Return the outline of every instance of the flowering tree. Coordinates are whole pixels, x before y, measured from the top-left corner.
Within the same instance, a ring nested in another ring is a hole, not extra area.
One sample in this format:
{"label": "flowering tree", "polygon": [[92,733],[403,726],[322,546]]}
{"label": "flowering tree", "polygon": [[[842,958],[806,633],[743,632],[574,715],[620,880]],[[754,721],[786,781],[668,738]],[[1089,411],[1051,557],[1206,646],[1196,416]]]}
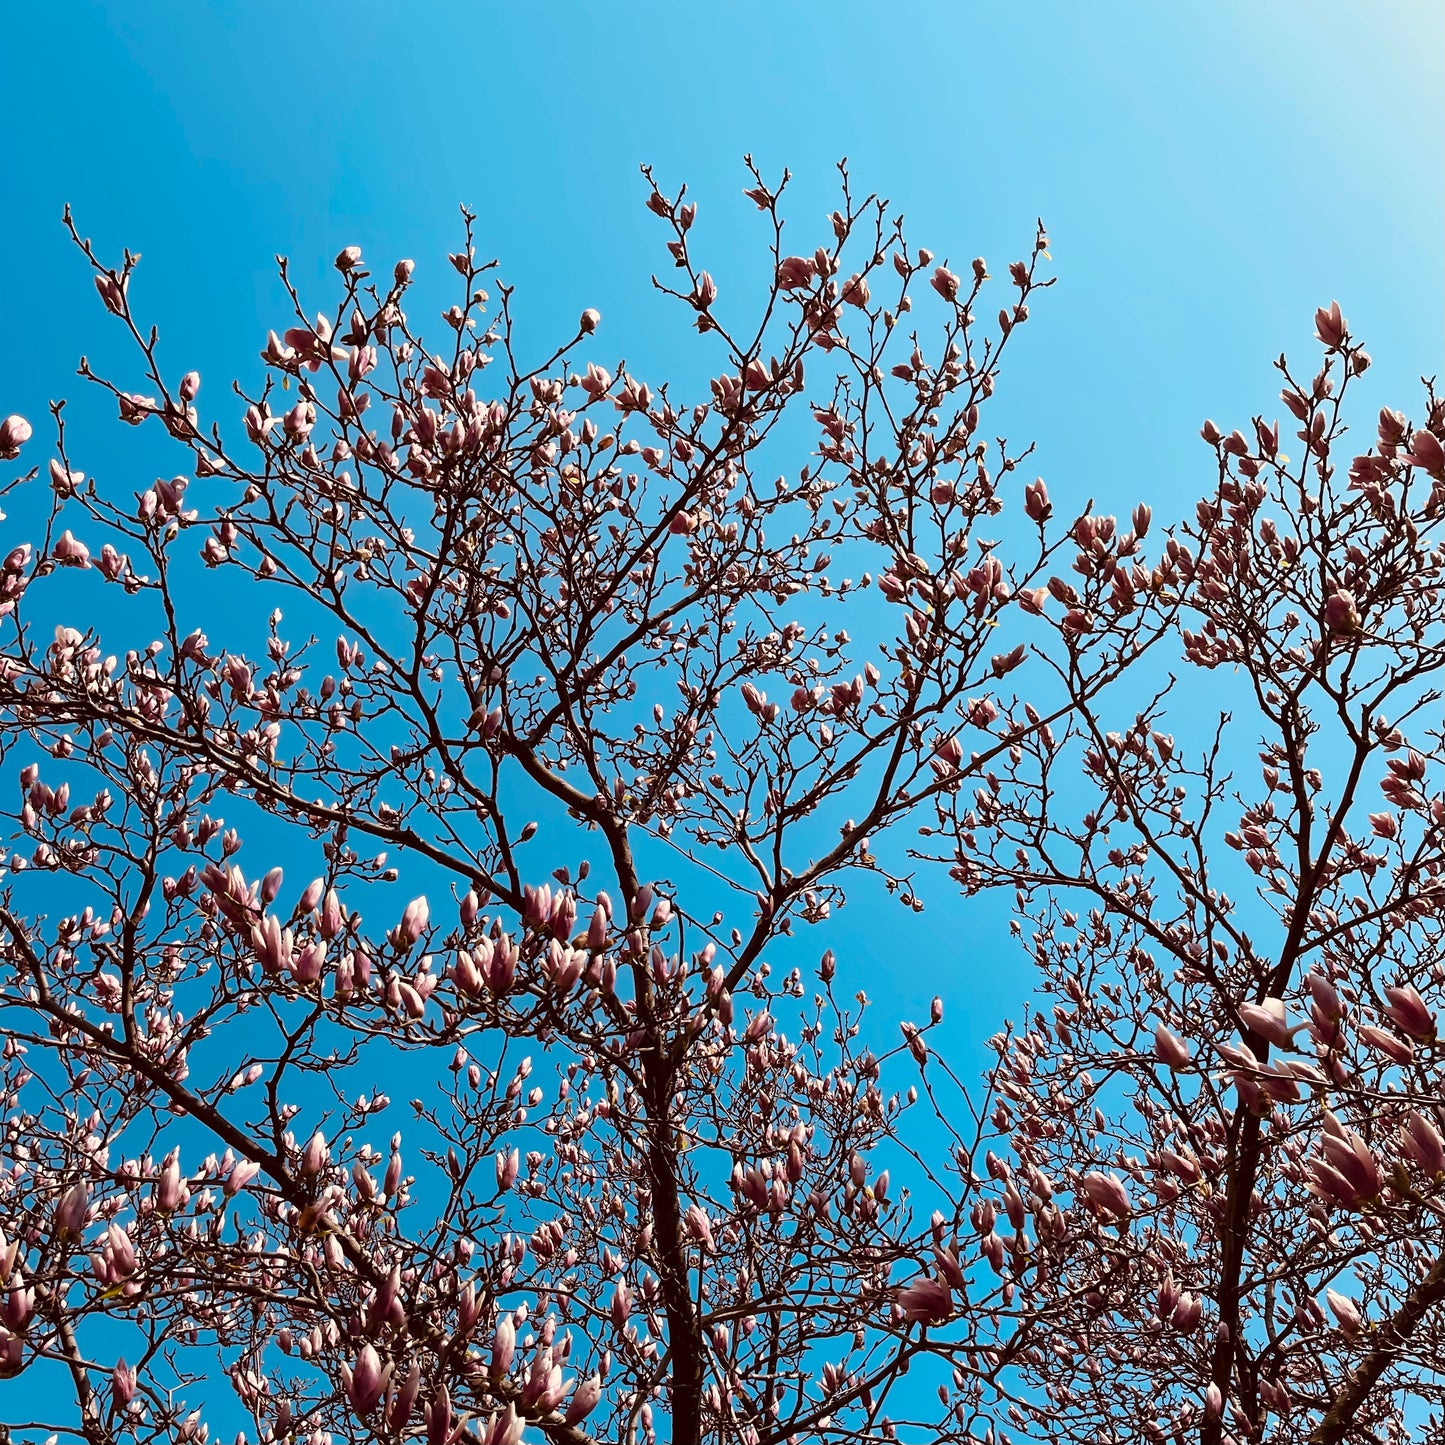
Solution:
{"label": "flowering tree", "polygon": [[[1437,1015],[1445,989],[1441,687],[1445,406],[1428,390],[1423,426],[1383,409],[1374,451],[1342,461],[1343,400],[1370,363],[1335,304],[1315,316],[1325,364],[1310,380],[1277,363],[1298,447],[1261,416],[1248,436],[1204,424],[1219,482],[1168,544],[1180,565],[1178,635],[1187,666],[1212,674],[1229,710],[1188,749],[1167,731],[1174,679],[1137,689],[1127,712],[1080,696],[1063,735],[1038,729],[1009,754],[999,784],[940,802],[938,824],[956,875],[970,888],[1013,886],[1053,1012],[996,1041],[997,1126],[1010,1156],[989,1161],[1004,1194],[976,1207],[986,1253],[1017,1293],[994,1352],[1028,1390],[1014,1418],[1043,1422],[1054,1439],[1395,1441],[1422,1424],[1438,1439],[1445,1396],[1445,1103]],[[1090,580],[1112,565],[1107,540],[1087,517],[1074,524],[1077,573]]]}
{"label": "flowering tree", "polygon": [[[649,187],[676,278],[659,286],[692,316],[716,372],[701,402],[603,362],[594,310],[561,346],[531,359],[467,224],[445,347],[426,346],[408,319],[412,263],[375,283],[358,247],[338,255],[339,301],[296,316],[266,343],[260,388],[240,391],[243,440],[202,415],[198,372],[173,383],[131,300],[134,257],[111,269],[73,230],[104,304],[136,344],[141,377],[119,383],[80,367],[130,424],[168,432],[188,472],[129,496],[84,474],[54,407],[55,456],[15,494],[35,525],[0,577],[0,753],[18,776],[0,908],[0,1004],[4,1011],[0,1400],[23,1437],[197,1442],[241,1424],[248,1438],[510,1442],[985,1439],[1042,1425],[1073,1438],[1393,1439],[1406,1386],[1433,1404],[1441,1159],[1434,1096],[1432,885],[1445,806],[1429,799],[1437,512],[1445,490],[1445,415],[1382,418],[1381,445],[1340,483],[1332,469],[1347,379],[1367,364],[1335,310],[1318,318],[1330,361],[1312,386],[1285,379],[1305,450],[1292,469],[1271,426],[1219,437],[1220,484],[1189,524],[1158,538],[1142,505],[1127,529],[1091,510],[1057,530],[1044,484],[1014,481],[1026,451],[984,442],[986,408],[1047,260],[1043,232],[1010,272],[996,326],[975,319],[990,277],[908,248],[887,207],[848,188],[815,250],[785,246],[778,188],[752,174],[774,278],[746,316],[694,254],[695,206]],[[1056,1012],[1004,1033],[982,1090],[961,1087],[932,1047],[942,1007],[891,1045],[865,1037],[834,916],[888,894],[914,912],[930,865],[941,885],[1014,887]],[[1139,706],[1145,655],[1173,637],[1258,713],[1266,791],[1237,800],[1222,739],[1195,755],[1164,737],[1162,673]],[[1258,901],[1236,905],[1221,888],[1231,846],[1259,878]],[[1355,827],[1381,752],[1388,810]],[[0,423],[6,460],[35,439],[28,421]],[[1074,810],[1076,759],[1100,802]]]}

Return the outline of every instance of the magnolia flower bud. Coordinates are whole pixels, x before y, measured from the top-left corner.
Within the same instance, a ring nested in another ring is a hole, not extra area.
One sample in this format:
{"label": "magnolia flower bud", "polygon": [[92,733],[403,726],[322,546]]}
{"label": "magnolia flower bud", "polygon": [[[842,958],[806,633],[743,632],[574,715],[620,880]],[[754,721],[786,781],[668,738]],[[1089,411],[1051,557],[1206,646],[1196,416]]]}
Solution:
{"label": "magnolia flower bud", "polygon": [[304,1177],[312,1177],[319,1173],[326,1163],[329,1153],[324,1134],[318,1129],[311,1137],[302,1151],[301,1162],[301,1172]]}
{"label": "magnolia flower bud", "polygon": [[1191,1053],[1186,1043],[1160,1022],[1155,1026],[1155,1057],[1171,1069],[1180,1070],[1187,1068],[1191,1062]]}
{"label": "magnolia flower bud", "polygon": [[247,1159],[241,1159],[234,1164],[224,1184],[224,1192],[229,1198],[234,1196],[260,1173],[260,1164]]}
{"label": "magnolia flower bud", "polygon": [[55,1213],[54,1224],[57,1235],[61,1237],[76,1237],[82,1232],[88,1214],[89,1202],[89,1192],[84,1183],[76,1183],[63,1195]]}
{"label": "magnolia flower bud", "polygon": [[1115,1174],[1092,1171],[1084,1175],[1082,1182],[1084,1192],[1089,1201],[1099,1210],[1119,1218],[1127,1217],[1131,1211],[1131,1200],[1122,1180]]}
{"label": "magnolia flower bud", "polygon": [[925,1275],[895,1290],[894,1297],[905,1321],[926,1324],[940,1323],[948,1319],[953,1312],[952,1292],[944,1281]]}
{"label": "magnolia flower bud", "polygon": [[514,1148],[509,1151],[498,1151],[495,1160],[496,1181],[498,1190],[504,1192],[511,1189],[518,1175],[520,1158],[518,1149]]}
{"label": "magnolia flower bud", "polygon": [[1287,1024],[1284,1002],[1281,998],[1269,997],[1257,1003],[1245,1002],[1239,1006],[1240,1019],[1247,1027],[1271,1044],[1286,1047],[1291,1043],[1293,1031]]}
{"label": "magnolia flower bud", "polygon": [[1360,630],[1362,619],[1353,593],[1345,589],[1336,589],[1325,602],[1325,625],[1332,634],[1339,636],[1350,635]]}
{"label": "magnolia flower bud", "polygon": [[1436,1036],[1437,1026],[1435,1018],[1417,990],[1411,984],[1394,987],[1385,987],[1383,991],[1387,1002],[1383,1012],[1408,1035],[1418,1040],[1431,1040]]}
{"label": "magnolia flower bud", "polygon": [[448,1445],[451,1436],[452,1416],[450,1396],[444,1383],[437,1387],[434,1399],[425,1407],[426,1433],[428,1445]]}
{"label": "magnolia flower bud", "polygon": [[18,456],[20,448],[33,436],[33,430],[27,419],[17,414],[11,414],[0,421],[0,460],[10,460]]}
{"label": "magnolia flower bud", "polygon": [[933,289],[945,299],[950,302],[954,301],[958,296],[960,284],[960,277],[940,265],[934,272],[930,282]]}
{"label": "magnolia flower bud", "polygon": [[504,1375],[509,1370],[515,1356],[516,1340],[515,1328],[511,1313],[504,1313],[499,1322],[495,1333],[491,1361],[491,1371],[494,1376]]}
{"label": "magnolia flower bud", "polygon": [[1318,339],[1329,349],[1334,350],[1341,345],[1346,335],[1347,327],[1338,301],[1332,301],[1328,308],[1319,308],[1315,314],[1316,331]]}
{"label": "magnolia flower bud", "polygon": [[380,1400],[391,1373],[390,1363],[384,1367],[374,1347],[368,1342],[362,1348],[353,1367],[341,1366],[341,1373],[347,1396],[359,1416],[370,1414]]}
{"label": "magnolia flower bud", "polygon": [[583,310],[579,319],[579,329],[582,334],[591,334],[597,329],[601,319],[600,312],[592,307]]}
{"label": "magnolia flower bud", "polygon": [[565,1413],[565,1422],[569,1425],[576,1425],[586,1419],[600,1401],[602,1392],[602,1383],[598,1374],[593,1374],[579,1384],[573,1394]]}
{"label": "magnolia flower bud", "polygon": [[406,907],[396,931],[396,937],[400,946],[408,948],[418,940],[427,927],[429,920],[429,905],[424,894],[412,900]]}
{"label": "magnolia flower bud", "polygon": [[119,1357],[112,1371],[112,1388],[116,1404],[123,1408],[131,1402],[135,1395],[137,1387],[137,1370],[127,1365],[123,1357]]}
{"label": "magnolia flower bud", "polygon": [[1331,1289],[1326,1289],[1326,1301],[1337,1320],[1342,1334],[1350,1338],[1359,1332],[1364,1320],[1358,1306],[1353,1299],[1342,1295]]}

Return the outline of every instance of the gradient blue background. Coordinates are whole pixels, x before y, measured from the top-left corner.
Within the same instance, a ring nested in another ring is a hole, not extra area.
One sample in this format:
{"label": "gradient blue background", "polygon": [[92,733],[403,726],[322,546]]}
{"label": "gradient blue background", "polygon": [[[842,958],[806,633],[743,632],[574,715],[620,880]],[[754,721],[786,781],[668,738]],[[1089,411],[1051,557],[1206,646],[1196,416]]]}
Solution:
{"label": "gradient blue background", "polygon": [[[524,333],[549,341],[588,304],[602,309],[607,347],[651,379],[701,364],[677,315],[650,292],[648,274],[667,265],[636,167],[650,160],[669,189],[686,180],[700,203],[699,248],[725,287],[756,275],[759,240],[739,157],[751,150],[767,172],[795,171],[794,217],[816,229],[834,203],[834,162],[847,154],[858,186],[887,194],[908,214],[910,237],[959,263],[979,253],[999,264],[1026,251],[1036,215],[1048,223],[1060,284],[1042,302],[1005,379],[1003,406],[1012,437],[1038,439],[1037,467],[1066,508],[1094,495],[1110,510],[1145,496],[1165,518],[1187,508],[1212,471],[1196,430],[1207,413],[1229,427],[1277,409],[1273,356],[1308,352],[1314,307],[1337,296],[1376,357],[1361,403],[1416,408],[1417,378],[1440,365],[1445,304],[1445,9],[1426,0],[1163,3],[565,3],[78,3],[6,8],[5,81],[0,90],[6,343],[0,350],[0,414],[20,410],[38,426],[29,461],[47,456],[46,400],[81,389],[71,376],[78,355],[119,356],[114,333],[57,221],[65,200],[108,258],[128,244],[146,258],[132,295],[162,330],[169,373],[200,366],[212,405],[225,378],[257,376],[256,350],[284,314],[271,258],[289,253],[302,288],[331,299],[330,257],[356,242],[379,269],[408,254],[440,288],[463,200],[480,211],[479,244],[517,285]],[[1030,975],[1006,932],[1007,898],[961,906],[942,885],[902,953],[888,924],[849,931],[854,976],[901,1014],[919,1016],[935,989],[949,996],[954,1037],[977,1042],[1017,1009]],[[145,441],[96,405],[76,410],[76,464],[132,491],[146,485]]]}

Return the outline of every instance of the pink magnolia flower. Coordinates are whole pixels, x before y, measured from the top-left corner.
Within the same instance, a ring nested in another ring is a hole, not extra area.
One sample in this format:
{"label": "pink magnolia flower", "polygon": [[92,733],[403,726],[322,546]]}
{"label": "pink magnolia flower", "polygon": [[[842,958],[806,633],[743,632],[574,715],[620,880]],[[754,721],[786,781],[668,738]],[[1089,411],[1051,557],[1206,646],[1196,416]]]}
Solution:
{"label": "pink magnolia flower", "polygon": [[588,1417],[600,1401],[602,1392],[602,1385],[599,1376],[594,1374],[578,1384],[567,1407],[565,1414],[565,1422],[569,1425],[579,1424]]}
{"label": "pink magnolia flower", "polygon": [[421,936],[429,923],[429,905],[424,894],[412,900],[406,907],[396,931],[396,939],[401,946],[410,948]]}
{"label": "pink magnolia flower", "polygon": [[784,290],[794,290],[804,288],[812,282],[816,273],[813,261],[802,256],[788,256],[779,265],[777,274],[779,287]]}
{"label": "pink magnolia flower", "polygon": [[952,302],[958,297],[960,285],[960,278],[942,265],[935,269],[930,283],[934,290],[946,300]]}
{"label": "pink magnolia flower", "polygon": [[516,1334],[514,1321],[510,1312],[504,1312],[499,1320],[495,1333],[491,1357],[491,1371],[494,1376],[506,1375],[514,1359],[516,1348]]}
{"label": "pink magnolia flower", "polygon": [[1338,348],[1345,338],[1347,327],[1338,301],[1331,301],[1329,308],[1318,308],[1315,315],[1316,333],[1320,341],[1330,349]]}
{"label": "pink magnolia flower", "polygon": [[1326,1301],[1337,1320],[1341,1331],[1348,1339],[1359,1333],[1364,1321],[1360,1309],[1354,1300],[1331,1289],[1326,1289]]}
{"label": "pink magnolia flower", "polygon": [[1162,1021],[1156,1025],[1154,1033],[1154,1053],[1156,1058],[1173,1070],[1182,1070],[1190,1065],[1192,1058],[1191,1052],[1185,1041],[1168,1029]]}
{"label": "pink magnolia flower", "polygon": [[33,436],[33,429],[26,418],[18,414],[11,414],[0,421],[0,460],[11,460],[18,456],[20,449]]}
{"label": "pink magnolia flower", "polygon": [[1258,1002],[1246,1002],[1239,1005],[1240,1017],[1247,1027],[1271,1044],[1287,1048],[1292,1041],[1293,1033],[1287,1022],[1284,1002],[1281,998],[1270,997]]}
{"label": "pink magnolia flower", "polygon": [[1131,1199],[1123,1181],[1115,1174],[1092,1171],[1083,1175],[1082,1186],[1088,1200],[1096,1209],[1118,1218],[1127,1217],[1132,1211]]}
{"label": "pink magnolia flower", "polygon": [[67,528],[56,541],[51,553],[60,564],[86,568],[91,565],[89,549],[70,532]]}
{"label": "pink magnolia flower", "polygon": [[121,1408],[131,1403],[135,1395],[138,1381],[137,1372],[134,1367],[128,1365],[121,1356],[112,1370],[112,1390],[116,1402]]}
{"label": "pink magnolia flower", "polygon": [[246,1187],[260,1172],[261,1165],[249,1159],[241,1159],[234,1164],[223,1186],[225,1194],[229,1197],[233,1197]]}
{"label": "pink magnolia flower", "polygon": [[708,1250],[714,1249],[714,1243],[711,1222],[705,1209],[695,1203],[688,1207],[684,1215],[684,1223],[690,1236]]}
{"label": "pink magnolia flower", "polygon": [[1353,1209],[1377,1197],[1383,1187],[1383,1177],[1378,1161],[1366,1143],[1358,1134],[1342,1125],[1333,1112],[1326,1110],[1323,1117],[1322,1156],[1313,1158],[1308,1163],[1310,1179],[1306,1187],[1320,1198]]}
{"label": "pink magnolia flower", "polygon": [[368,1342],[362,1348],[353,1366],[341,1365],[341,1373],[347,1396],[358,1415],[364,1416],[370,1413],[381,1399],[392,1371],[390,1362],[384,1365],[373,1345]]}
{"label": "pink magnolia flower", "polygon": [[1415,1056],[1415,1046],[1410,1040],[1401,1038],[1387,1031],[1371,1025],[1363,1025],[1357,1031],[1361,1042],[1394,1063],[1403,1065],[1412,1062]]}
{"label": "pink magnolia flower", "polygon": [[424,1408],[424,1415],[428,1445],[449,1445],[452,1433],[452,1414],[450,1397],[445,1383],[437,1386],[434,1398]]}
{"label": "pink magnolia flower", "polygon": [[518,1148],[514,1148],[509,1151],[499,1151],[495,1158],[496,1181],[498,1190],[504,1192],[511,1189],[519,1173],[520,1154]]}
{"label": "pink magnolia flower", "polygon": [[62,1237],[76,1237],[83,1229],[89,1212],[89,1191],[82,1182],[71,1186],[62,1197],[55,1214],[54,1221],[56,1233]]}
{"label": "pink magnolia flower", "polygon": [[1432,1122],[1417,1110],[1412,1110],[1406,1121],[1401,1144],[1406,1157],[1416,1162],[1428,1178],[1435,1179],[1445,1171],[1445,1142]]}
{"label": "pink magnolia flower", "polygon": [[1445,446],[1431,432],[1422,428],[1417,430],[1411,435],[1410,449],[1407,458],[1411,465],[1426,471],[1432,476],[1445,477]]}
{"label": "pink magnolia flower", "polygon": [[945,1321],[952,1315],[954,1307],[952,1292],[946,1282],[928,1275],[922,1275],[910,1283],[895,1289],[895,1300],[906,1321],[913,1323],[933,1324]]}
{"label": "pink magnolia flower", "polygon": [[1362,624],[1362,617],[1353,593],[1346,589],[1337,589],[1327,599],[1325,609],[1325,624],[1329,631],[1338,636],[1345,636],[1358,632]]}
{"label": "pink magnolia flower", "polygon": [[1437,1026],[1435,1016],[1426,1004],[1416,988],[1410,985],[1383,988],[1387,1002],[1383,1012],[1406,1033],[1418,1040],[1431,1040],[1436,1036]]}

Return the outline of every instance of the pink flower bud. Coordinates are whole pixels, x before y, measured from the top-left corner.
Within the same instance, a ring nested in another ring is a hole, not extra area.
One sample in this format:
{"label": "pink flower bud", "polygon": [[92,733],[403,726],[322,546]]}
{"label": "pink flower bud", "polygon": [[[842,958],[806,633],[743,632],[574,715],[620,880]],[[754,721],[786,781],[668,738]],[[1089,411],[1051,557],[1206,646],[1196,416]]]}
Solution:
{"label": "pink flower bud", "polygon": [[370,1414],[381,1398],[392,1370],[390,1362],[384,1367],[374,1347],[368,1342],[362,1348],[353,1367],[341,1366],[341,1372],[347,1396],[359,1416]]}
{"label": "pink flower bud", "polygon": [[52,550],[53,557],[62,564],[85,568],[90,567],[90,554],[85,544],[74,537],[70,530],[65,529],[55,543]]}
{"label": "pink flower bud", "polygon": [[1417,1163],[1427,1177],[1433,1180],[1445,1171],[1445,1142],[1432,1122],[1418,1111],[1412,1111],[1407,1119],[1402,1141],[1403,1151],[1407,1157]]}
{"label": "pink flower bud", "polygon": [[945,1322],[953,1312],[953,1297],[948,1285],[941,1280],[924,1274],[909,1284],[895,1289],[894,1297],[905,1321],[927,1325]]}
{"label": "pink flower bud", "polygon": [[106,308],[114,314],[123,315],[125,307],[125,300],[128,278],[117,278],[110,273],[99,273],[94,278],[94,284]]}
{"label": "pink flower bud", "polygon": [[1407,1039],[1402,1039],[1393,1034],[1370,1025],[1362,1025],[1357,1032],[1361,1042],[1379,1054],[1395,1063],[1403,1065],[1411,1063],[1415,1055],[1414,1043]]}
{"label": "pink flower bud", "polygon": [[602,1391],[602,1385],[599,1375],[593,1374],[579,1384],[573,1394],[565,1413],[565,1422],[569,1425],[577,1425],[587,1418],[600,1402]]}
{"label": "pink flower bud", "polygon": [[450,1396],[444,1383],[437,1387],[434,1399],[425,1408],[427,1445],[449,1445],[451,1435],[452,1417]]}
{"label": "pink flower bud", "polygon": [[344,274],[349,272],[360,264],[362,259],[362,252],[360,246],[350,245],[343,248],[336,257],[334,262],[336,269]]}
{"label": "pink flower bud", "polygon": [[1394,987],[1387,987],[1383,990],[1387,1003],[1383,1012],[1407,1034],[1418,1040],[1431,1040],[1436,1036],[1437,1028],[1436,1019],[1417,990],[1411,984]]}
{"label": "pink flower bud", "polygon": [[1131,1213],[1132,1205],[1128,1192],[1123,1182],[1116,1174],[1092,1171],[1084,1175],[1082,1185],[1086,1197],[1099,1211],[1118,1218],[1125,1218]]}
{"label": "pink flower bud", "polygon": [[59,1237],[78,1237],[84,1228],[89,1208],[89,1191],[84,1183],[76,1183],[62,1196],[54,1218],[55,1231]]}
{"label": "pink flower bud", "polygon": [[1334,350],[1342,344],[1347,332],[1347,327],[1338,302],[1333,300],[1328,308],[1318,308],[1315,314],[1316,333],[1318,338],[1327,348]]}
{"label": "pink flower bud", "polygon": [[1358,1306],[1351,1298],[1342,1295],[1331,1289],[1326,1289],[1326,1302],[1338,1321],[1341,1332],[1347,1338],[1351,1338],[1358,1333],[1364,1321]]}
{"label": "pink flower bud", "polygon": [[233,1197],[246,1187],[260,1172],[260,1164],[248,1159],[241,1159],[234,1164],[224,1184],[224,1193],[229,1197]]}
{"label": "pink flower bud", "polygon": [[[1435,478],[1445,478],[1445,446],[1430,432],[1422,428],[1415,431],[1411,437],[1410,450],[1406,458],[1412,466],[1426,471]],[[5,455],[1,449],[0,455]]]}
{"label": "pink flower bud", "polygon": [[504,1192],[511,1189],[518,1176],[520,1157],[518,1148],[514,1148],[509,1151],[500,1151],[496,1154],[495,1163],[496,1181],[498,1190]]}
{"label": "pink flower bud", "polygon": [[1239,1014],[1243,1024],[1271,1044],[1284,1047],[1290,1044],[1293,1032],[1287,1024],[1283,999],[1269,997],[1258,1003],[1246,1002],[1239,1005]]}
{"label": "pink flower bud", "polygon": [[412,900],[406,907],[396,932],[397,940],[402,947],[409,947],[417,941],[425,930],[429,921],[429,905],[424,894]]}
{"label": "pink flower bud", "polygon": [[1336,589],[1325,602],[1325,626],[1335,636],[1346,636],[1360,631],[1362,619],[1353,593],[1345,589]]}
{"label": "pink flower bud", "polygon": [[1156,1025],[1154,1035],[1155,1044],[1154,1052],[1157,1059],[1173,1070],[1182,1070],[1190,1065],[1192,1056],[1187,1044],[1161,1022]]}
{"label": "pink flower bud", "polygon": [[798,256],[791,256],[784,259],[779,266],[777,276],[779,288],[786,291],[806,288],[812,281],[816,273],[813,261],[807,258]]}
{"label": "pink flower bud", "polygon": [[710,1219],[705,1209],[694,1202],[685,1212],[683,1221],[690,1236],[708,1250],[714,1249],[714,1241]]}
{"label": "pink flower bud", "polygon": [[343,928],[345,915],[335,890],[328,890],[324,899],[319,927],[322,937],[329,941],[337,936]]}
{"label": "pink flower bud", "polygon": [[27,419],[18,414],[11,414],[0,421],[0,460],[11,460],[18,456],[20,449],[33,435],[33,430]]}
{"label": "pink flower bud", "polygon": [[121,1356],[112,1370],[112,1388],[116,1404],[123,1408],[131,1402],[135,1395],[137,1387],[137,1373],[134,1367],[129,1367]]}
{"label": "pink flower bud", "polygon": [[301,1172],[304,1177],[312,1177],[318,1174],[327,1162],[329,1152],[324,1134],[318,1129],[310,1138],[302,1152],[300,1164]]}
{"label": "pink flower bud", "polygon": [[516,1346],[516,1333],[511,1313],[503,1313],[495,1333],[491,1359],[491,1371],[494,1376],[499,1376],[507,1373],[514,1359]]}
{"label": "pink flower bud", "polygon": [[954,302],[959,294],[960,277],[940,265],[935,270],[931,279],[930,283],[934,290],[947,301]]}
{"label": "pink flower bud", "polygon": [[154,1198],[157,1209],[165,1213],[174,1212],[188,1202],[190,1195],[182,1177],[177,1158],[172,1154],[166,1161],[154,1187]]}
{"label": "pink flower bud", "polygon": [[601,319],[600,312],[593,308],[587,308],[581,314],[579,321],[579,329],[582,334],[591,334],[597,329]]}

